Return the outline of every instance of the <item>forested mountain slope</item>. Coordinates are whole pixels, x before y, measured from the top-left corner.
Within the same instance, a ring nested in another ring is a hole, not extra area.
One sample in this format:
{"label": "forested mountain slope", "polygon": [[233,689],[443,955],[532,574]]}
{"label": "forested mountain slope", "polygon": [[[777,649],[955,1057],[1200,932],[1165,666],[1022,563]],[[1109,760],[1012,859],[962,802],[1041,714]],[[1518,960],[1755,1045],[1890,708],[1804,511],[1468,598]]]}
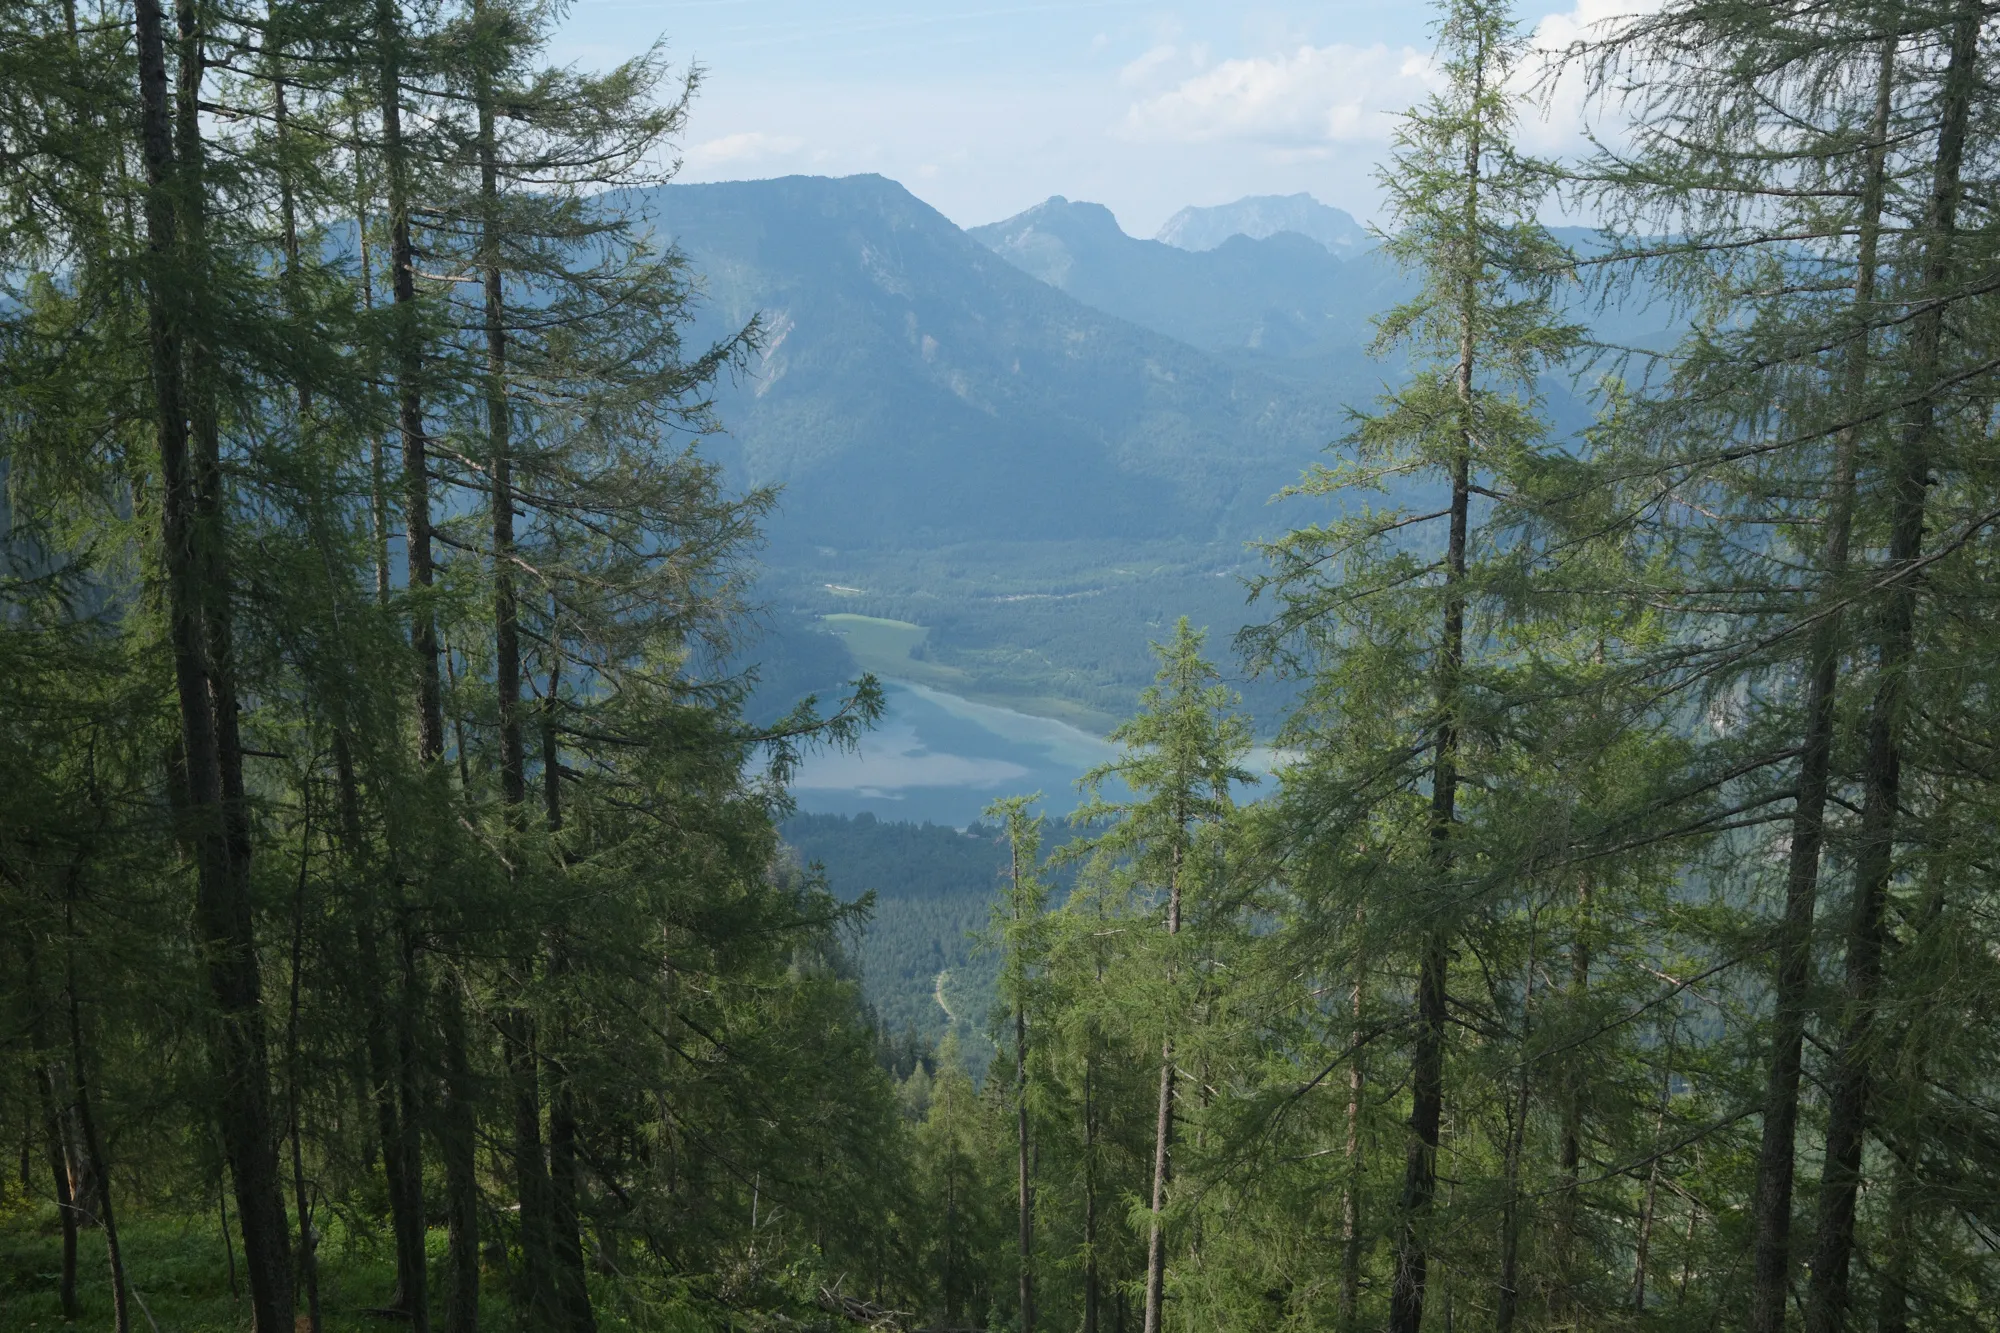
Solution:
{"label": "forested mountain slope", "polygon": [[[860,611],[933,627],[928,649],[938,661],[966,670],[974,692],[1057,699],[1115,713],[1127,707],[1150,670],[1145,647],[1185,608],[1226,634],[1241,624],[1247,538],[1275,534],[1296,517],[1268,504],[1342,430],[1346,403],[1371,393],[1378,374],[1351,345],[1320,374],[1279,373],[1214,353],[1092,307],[1020,271],[892,181],[864,175],[666,186],[635,202],[700,275],[699,336],[717,338],[760,318],[763,345],[744,372],[718,386],[717,413],[726,430],[703,446],[742,482],[783,487],[769,526],[763,587],[775,632],[760,650],[768,678],[823,688],[837,679],[839,653],[797,637],[820,614]],[[1149,249],[1197,265],[1209,259],[1147,241]]]}
{"label": "forested mountain slope", "polygon": [[1303,386],[1226,363],[1072,299],[1007,264],[893,181],[866,175],[665,187],[645,207],[704,278],[703,330],[718,333],[763,318],[763,350],[717,401],[729,433],[715,447],[748,482],[785,484],[792,498],[770,532],[775,548],[928,546],[979,539],[1043,540],[1082,537],[1236,539],[1262,527],[1264,502],[1340,430],[1341,396],[1332,386]]}

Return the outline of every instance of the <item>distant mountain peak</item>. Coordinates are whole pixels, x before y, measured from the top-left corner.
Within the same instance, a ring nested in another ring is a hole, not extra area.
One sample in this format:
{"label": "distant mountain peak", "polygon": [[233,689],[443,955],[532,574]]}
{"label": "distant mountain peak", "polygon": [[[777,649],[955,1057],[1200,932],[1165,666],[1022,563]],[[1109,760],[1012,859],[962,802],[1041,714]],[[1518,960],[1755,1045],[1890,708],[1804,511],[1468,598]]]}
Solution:
{"label": "distant mountain peak", "polygon": [[971,228],[968,232],[995,249],[1008,242],[1038,232],[1069,239],[1100,241],[1130,239],[1107,206],[1089,201],[1073,201],[1061,195],[1053,195],[1044,201],[1001,221]]}
{"label": "distant mountain peak", "polygon": [[1061,195],[1053,195],[1046,200],[1002,221],[971,228],[969,234],[1017,267],[1054,286],[1065,289],[1077,253],[1133,242],[1106,206],[1086,201],[1072,201]]}
{"label": "distant mountain peak", "polygon": [[1185,251],[1215,250],[1233,235],[1261,239],[1288,231],[1311,238],[1335,255],[1346,257],[1368,247],[1371,241],[1366,229],[1345,211],[1323,204],[1308,193],[1285,196],[1250,196],[1222,206],[1183,208],[1165,223],[1155,239]]}

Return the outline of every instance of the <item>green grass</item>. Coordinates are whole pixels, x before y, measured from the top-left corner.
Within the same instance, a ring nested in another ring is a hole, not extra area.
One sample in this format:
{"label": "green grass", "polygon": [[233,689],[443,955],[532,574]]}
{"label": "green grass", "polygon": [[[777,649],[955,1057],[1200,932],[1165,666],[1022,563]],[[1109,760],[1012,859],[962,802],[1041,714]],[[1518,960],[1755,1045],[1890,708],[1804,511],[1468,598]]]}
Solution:
{"label": "green grass", "polygon": [[[250,1326],[248,1295],[231,1295],[230,1257],[224,1248],[217,1217],[121,1217],[120,1238],[129,1285],[137,1294],[131,1309],[133,1329],[171,1333],[239,1333]],[[59,1224],[53,1205],[15,1211],[0,1220],[0,1327],[11,1331],[63,1329],[58,1294],[61,1247]],[[383,1319],[364,1312],[386,1301],[394,1285],[393,1266],[385,1245],[369,1244],[334,1225],[321,1244],[320,1281],[324,1326],[330,1333],[383,1329]],[[103,1234],[91,1228],[78,1235],[78,1327],[109,1327],[112,1322],[112,1296]],[[238,1292],[242,1291],[241,1252],[236,1253]],[[492,1317],[505,1317],[496,1301]]]}
{"label": "green grass", "polygon": [[[912,670],[930,673],[946,672],[955,677],[965,674],[919,660],[911,655],[922,647],[929,635],[928,628],[909,622],[851,613],[837,613],[821,616],[822,623],[845,643],[851,655],[862,669],[882,675],[892,675],[902,679],[913,679]],[[929,679],[919,683],[932,684]]]}
{"label": "green grass", "polygon": [[[232,1295],[229,1263],[216,1217],[129,1215],[119,1229],[129,1286],[139,1295],[131,1307],[131,1328],[142,1333],[244,1333],[252,1322],[247,1295]],[[16,1196],[0,1213],[0,1331],[19,1333],[111,1327],[114,1314],[103,1233],[93,1229],[80,1232],[78,1249],[78,1320],[72,1325],[62,1321],[58,1293],[62,1241],[53,1204],[21,1204]],[[383,1333],[406,1325],[369,1312],[390,1300],[395,1283],[388,1237],[356,1234],[331,1219],[319,1247],[319,1283],[325,1333]],[[620,1313],[609,1299],[597,1299],[598,1324],[603,1333],[637,1333],[641,1330],[695,1330],[714,1326],[714,1320],[680,1305]],[[482,1328],[507,1329],[516,1322],[504,1299],[506,1273],[486,1272],[480,1312]],[[447,1241],[441,1229],[430,1234],[434,1314],[441,1293],[435,1285]],[[298,1330],[306,1330],[304,1295],[300,1295]],[[241,1252],[236,1253],[238,1291],[242,1291]]]}
{"label": "green grass", "polygon": [[907,621],[850,613],[822,614],[820,622],[841,639],[858,668],[884,678],[919,684],[975,702],[1000,706],[1035,716],[1051,718],[1100,735],[1108,733],[1120,721],[1116,716],[1072,698],[1047,693],[1034,686],[1032,668],[1026,682],[1016,682],[1010,675],[1014,662],[980,663],[990,669],[975,671],[933,660],[929,655],[930,628]]}

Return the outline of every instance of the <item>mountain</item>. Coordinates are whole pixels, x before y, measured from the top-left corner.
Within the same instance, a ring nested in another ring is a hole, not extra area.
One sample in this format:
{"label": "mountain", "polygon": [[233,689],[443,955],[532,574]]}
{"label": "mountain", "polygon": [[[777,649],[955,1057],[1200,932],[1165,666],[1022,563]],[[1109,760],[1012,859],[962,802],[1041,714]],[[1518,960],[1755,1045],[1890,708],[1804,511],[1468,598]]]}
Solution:
{"label": "mountain", "polygon": [[[1196,249],[1128,236],[1103,206],[1056,196],[1013,217],[970,229],[969,234],[1015,266],[1089,305],[1222,356],[1226,360],[1318,386],[1358,403],[1374,393],[1385,371],[1364,354],[1375,316],[1414,295],[1415,281],[1377,248],[1360,249],[1342,258],[1296,231],[1278,230],[1259,237],[1237,231],[1210,248]],[[1567,303],[1568,314],[1607,342],[1623,346],[1663,348],[1672,344],[1676,319],[1642,281],[1613,305],[1601,305],[1589,292],[1577,288]],[[1228,214],[1252,226],[1259,215],[1250,205],[1303,203],[1343,219],[1346,215],[1299,196],[1245,200],[1219,209],[1184,209],[1175,219]],[[1562,382],[1545,384],[1558,425],[1571,430],[1585,419]],[[1553,236],[1586,256],[1603,244],[1595,230],[1556,226]]]}
{"label": "mountain", "polygon": [[1261,357],[1313,361],[1312,372],[1356,389],[1370,377],[1358,353],[1371,335],[1368,316],[1401,296],[1404,283],[1388,265],[1366,253],[1345,261],[1299,232],[1282,230],[1259,237],[1237,234],[1199,249],[1128,236],[1104,206],[1054,197],[1012,218],[970,229],[968,234],[1017,267],[1089,305],[1210,352],[1251,352]]}
{"label": "mountain", "polygon": [[1372,247],[1373,241],[1366,229],[1346,212],[1320,203],[1308,193],[1285,196],[1252,196],[1221,206],[1184,208],[1168,220],[1156,238],[1171,246],[1195,252],[1215,249],[1236,236],[1260,239],[1287,232],[1307,237],[1337,256],[1348,257]]}
{"label": "mountain", "polygon": [[665,186],[638,203],[701,275],[705,306],[697,334],[715,334],[761,316],[766,334],[761,356],[717,400],[728,435],[713,446],[745,481],[785,485],[784,514],[772,527],[773,547],[903,549],[979,540],[1170,539],[1231,542],[1272,526],[1264,503],[1343,429],[1343,395],[1330,385],[1302,383],[1231,362],[1080,301],[1010,264],[899,186],[877,175]]}

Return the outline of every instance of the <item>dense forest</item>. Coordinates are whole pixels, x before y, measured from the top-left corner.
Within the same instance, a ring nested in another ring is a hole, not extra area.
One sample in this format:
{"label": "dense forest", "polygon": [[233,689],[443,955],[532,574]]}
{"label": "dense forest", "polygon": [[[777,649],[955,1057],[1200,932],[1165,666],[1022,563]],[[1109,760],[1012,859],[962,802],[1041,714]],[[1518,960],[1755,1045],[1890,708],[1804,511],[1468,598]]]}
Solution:
{"label": "dense forest", "polygon": [[984,944],[992,896],[1010,856],[1001,830],[977,822],[962,831],[930,824],[883,821],[866,812],[858,816],[797,814],[780,825],[782,839],[801,864],[815,869],[838,901],[851,902],[867,897],[867,917],[850,952],[861,971],[866,999],[904,1076],[915,1066],[913,1051],[929,1051],[950,1029],[956,1031],[967,1066],[982,1071],[989,1051],[985,1019],[993,1004],[998,955]]}
{"label": "dense forest", "polygon": [[[981,1078],[957,1040],[893,1036],[864,1002],[851,946],[862,913],[780,838],[789,772],[811,746],[854,744],[883,703],[873,680],[775,711],[751,704],[755,549],[774,494],[732,491],[705,450],[715,385],[764,342],[761,324],[694,341],[700,275],[620,204],[671,173],[698,79],[655,52],[594,75],[547,62],[556,11],[502,0],[0,2],[0,436],[6,561],[0,575],[0,1142],[0,1323],[156,1329],[1008,1329],[1977,1330],[2000,1319],[2000,971],[1996,394],[2000,22],[1979,0],[1670,0],[1559,52],[1534,52],[1501,0],[1443,0],[1432,97],[1401,120],[1383,173],[1383,251],[1411,280],[1375,328],[1396,383],[1294,488],[1337,512],[1260,548],[1249,629],[1225,645],[1181,621],[1068,828],[1045,828],[1030,796],[997,801],[979,835],[998,871],[978,935],[995,977]],[[1608,346],[1576,314],[1642,289],[1686,330],[1670,349]],[[1545,161],[1515,139],[1538,99],[1582,90],[1603,133]],[[1237,669],[1284,684],[1283,772],[1255,782]],[[1556,384],[1594,404],[1584,431],[1550,424]],[[1543,225],[1567,214],[1603,224],[1581,251]]]}

